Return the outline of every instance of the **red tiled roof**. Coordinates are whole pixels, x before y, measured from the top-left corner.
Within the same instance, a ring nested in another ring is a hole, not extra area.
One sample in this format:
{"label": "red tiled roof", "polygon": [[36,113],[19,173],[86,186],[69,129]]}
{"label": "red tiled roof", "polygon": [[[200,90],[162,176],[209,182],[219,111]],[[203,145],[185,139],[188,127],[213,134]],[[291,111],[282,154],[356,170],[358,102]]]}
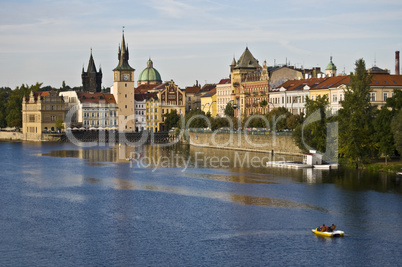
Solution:
{"label": "red tiled roof", "polygon": [[210,97],[216,94],[216,87],[211,90],[207,92],[203,95],[200,97]]}
{"label": "red tiled roof", "polygon": [[310,87],[311,88],[313,88],[326,79],[324,78],[310,78],[310,79],[290,80],[284,83],[280,86],[278,88],[284,87],[287,91],[299,90],[303,90],[303,89],[306,85]]}
{"label": "red tiled roof", "polygon": [[312,89],[325,89],[334,88],[338,87],[343,84],[349,84],[350,80],[350,77],[348,76],[336,76],[332,77],[328,77],[323,81]]}
{"label": "red tiled roof", "polygon": [[402,86],[402,75],[396,75],[378,74],[373,74],[373,75],[370,86]]}
{"label": "red tiled roof", "polygon": [[213,89],[214,88],[216,88],[216,84],[205,84],[200,90],[199,92],[207,92]]}
{"label": "red tiled roof", "polygon": [[231,79],[227,78],[228,79],[221,79],[219,83],[217,84],[230,84],[231,83]]}
{"label": "red tiled roof", "polygon": [[93,93],[81,92],[77,92],[77,95],[81,103],[95,103],[116,104],[115,98],[114,98],[113,94]]}
{"label": "red tiled roof", "polygon": [[158,86],[160,85],[154,84],[143,84],[139,85],[136,89],[135,87],[135,91],[136,95],[138,93],[142,94],[140,93],[145,93],[149,90],[153,89]]}
{"label": "red tiled roof", "polygon": [[198,93],[200,90],[201,89],[200,86],[194,86],[190,87],[186,87],[185,90],[186,93]]}

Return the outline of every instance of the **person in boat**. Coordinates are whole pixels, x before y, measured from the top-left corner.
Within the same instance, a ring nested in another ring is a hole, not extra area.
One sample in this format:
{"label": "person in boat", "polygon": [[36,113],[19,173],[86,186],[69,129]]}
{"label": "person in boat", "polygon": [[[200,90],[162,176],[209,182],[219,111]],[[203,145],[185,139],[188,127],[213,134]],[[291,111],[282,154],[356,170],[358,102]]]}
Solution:
{"label": "person in boat", "polygon": [[330,228],[329,226],[329,232],[333,232],[335,230],[336,226],[337,225],[332,224]]}
{"label": "person in boat", "polygon": [[324,223],[322,227],[321,225],[318,229],[318,231],[325,232],[329,229],[328,228],[327,225],[326,227]]}

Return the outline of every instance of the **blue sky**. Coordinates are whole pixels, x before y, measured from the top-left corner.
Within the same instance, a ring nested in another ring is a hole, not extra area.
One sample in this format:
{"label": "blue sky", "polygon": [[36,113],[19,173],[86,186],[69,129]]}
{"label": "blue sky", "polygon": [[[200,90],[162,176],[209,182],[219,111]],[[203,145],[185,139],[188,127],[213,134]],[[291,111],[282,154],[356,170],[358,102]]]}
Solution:
{"label": "blue sky", "polygon": [[99,1],[89,0],[85,1],[71,0],[66,1],[42,0],[0,0],[0,87],[7,86],[14,88],[22,84],[32,84],[39,82],[59,88],[64,81],[71,86],[81,86],[81,73],[83,64],[86,70],[92,47],[96,67],[102,66],[104,87],[112,86],[112,70],[118,63],[117,54],[123,26],[130,53],[130,65],[136,69],[135,80],[144,68],[149,57],[153,60],[154,66],[160,73],[164,81],[173,79],[181,88],[193,85],[197,79],[201,84],[216,83],[229,76],[229,67],[234,55],[237,60],[247,46],[261,64],[266,60],[268,65],[283,64],[288,60],[289,64],[309,68],[317,66],[325,69],[331,55],[339,72],[352,72],[356,59],[363,58],[368,68],[375,64],[379,67],[390,69],[393,75],[395,67],[395,51],[402,51],[402,0],[340,0],[336,1],[316,0],[283,0],[279,1],[257,0],[242,1],[238,0],[195,0]]}

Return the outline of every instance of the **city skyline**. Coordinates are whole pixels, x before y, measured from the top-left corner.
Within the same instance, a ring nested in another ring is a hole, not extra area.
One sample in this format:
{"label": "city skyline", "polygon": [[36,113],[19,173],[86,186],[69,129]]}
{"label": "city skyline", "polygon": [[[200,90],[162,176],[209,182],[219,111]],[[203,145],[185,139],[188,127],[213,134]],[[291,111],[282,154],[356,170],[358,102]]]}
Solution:
{"label": "city skyline", "polygon": [[339,73],[353,71],[355,61],[360,58],[365,59],[367,69],[375,65],[388,69],[394,75],[395,67],[395,51],[402,50],[402,37],[399,32],[402,18],[402,3],[396,0],[376,1],[320,1],[312,0],[300,2],[292,0],[271,3],[266,1],[180,1],[176,0],[156,1],[65,1],[23,0],[19,1],[1,1],[0,6],[0,72],[0,87],[12,87],[40,82],[45,86],[61,87],[63,80],[71,87],[82,85],[81,76],[82,67],[87,70],[91,49],[97,69],[101,66],[103,74],[102,86],[109,87],[113,84],[113,70],[118,64],[117,54],[123,27],[130,54],[129,64],[136,69],[134,81],[146,66],[147,59],[151,58],[163,81],[173,80],[181,88],[195,84],[197,79],[200,84],[215,83],[229,76],[229,66],[234,57],[238,59],[247,46],[261,65],[265,59],[268,65],[287,64],[305,68],[320,67],[323,71],[332,56]]}

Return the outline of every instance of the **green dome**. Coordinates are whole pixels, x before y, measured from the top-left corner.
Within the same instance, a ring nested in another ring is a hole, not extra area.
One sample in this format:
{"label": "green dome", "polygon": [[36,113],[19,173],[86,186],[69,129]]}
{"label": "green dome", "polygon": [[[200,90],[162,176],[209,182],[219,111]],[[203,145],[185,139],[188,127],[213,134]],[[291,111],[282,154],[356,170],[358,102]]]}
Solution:
{"label": "green dome", "polygon": [[143,70],[139,76],[138,82],[139,81],[155,81],[162,82],[161,77],[158,71],[154,68],[153,67],[153,63],[151,59],[149,59],[147,63],[147,67]]}
{"label": "green dome", "polygon": [[335,65],[332,61],[332,56],[330,59],[330,63],[327,65],[326,70],[337,70],[336,66]]}

